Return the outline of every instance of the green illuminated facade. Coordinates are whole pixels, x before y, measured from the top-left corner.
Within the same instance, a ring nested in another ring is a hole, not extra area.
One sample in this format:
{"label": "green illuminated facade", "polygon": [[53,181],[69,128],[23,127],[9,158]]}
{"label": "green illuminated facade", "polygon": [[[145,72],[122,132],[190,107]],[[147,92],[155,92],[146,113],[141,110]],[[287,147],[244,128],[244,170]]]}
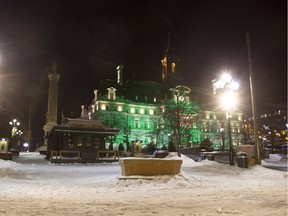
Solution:
{"label": "green illuminated facade", "polygon": [[[172,47],[169,39],[167,49],[162,60],[162,82],[149,81],[129,80],[123,81],[123,65],[117,66],[117,78],[114,80],[101,80],[99,89],[94,91],[94,99],[89,107],[82,106],[81,118],[100,120],[109,128],[116,128],[120,130],[114,141],[113,148],[117,149],[120,143],[124,144],[125,148],[129,145],[137,143],[143,148],[150,143],[154,143],[159,148],[166,146],[167,148],[169,142],[177,143],[175,131],[165,125],[165,121],[161,111],[165,110],[165,101],[170,99],[183,97],[190,101],[192,93],[189,87],[181,85],[181,77],[178,68],[179,59],[175,53],[175,51]],[[183,134],[180,138],[181,146],[199,146],[203,139],[208,138],[213,143],[213,147],[219,149],[223,147],[224,142],[226,150],[229,145],[226,132],[227,122],[221,113],[209,110],[206,110],[198,105],[197,112],[194,113],[199,117],[190,122],[191,115],[187,121],[188,133]],[[242,127],[242,113],[234,113],[231,119],[231,132],[233,144],[236,145],[243,144]],[[185,95],[175,95],[178,89],[185,89]],[[109,142],[107,139],[106,147],[108,150]],[[190,116],[188,112],[186,116]],[[197,101],[192,102],[197,104]]]}

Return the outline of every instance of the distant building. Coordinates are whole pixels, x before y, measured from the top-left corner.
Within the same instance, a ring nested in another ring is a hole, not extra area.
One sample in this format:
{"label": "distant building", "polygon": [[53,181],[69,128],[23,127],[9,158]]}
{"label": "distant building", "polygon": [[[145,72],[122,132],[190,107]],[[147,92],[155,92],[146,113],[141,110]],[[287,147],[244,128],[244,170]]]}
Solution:
{"label": "distant building", "polygon": [[[88,107],[82,106],[81,118],[95,120],[101,120],[108,128],[116,128],[120,130],[113,146],[117,146],[122,143],[126,143],[126,148],[132,144],[140,144],[144,147],[151,143],[157,144],[159,148],[166,146],[173,138],[172,131],[162,130],[157,123],[161,118],[160,108],[166,100],[175,96],[171,89],[183,88],[187,89],[187,96],[189,100],[193,100],[194,93],[189,87],[181,85],[181,76],[178,70],[179,59],[173,47],[169,35],[168,45],[165,53],[161,61],[162,65],[162,82],[151,81],[129,80],[123,81],[123,76],[124,66],[120,65],[116,68],[117,72],[117,79],[113,80],[108,79],[100,81],[100,88],[94,91],[94,99]],[[188,134],[181,139],[181,147],[192,146],[199,146],[202,140],[208,138],[213,143],[213,147],[218,149],[222,148],[224,142],[226,149],[229,148],[227,132],[227,120],[223,114],[215,109],[209,110],[204,108],[205,106],[199,104],[199,113],[201,113],[201,118],[189,125],[190,129]],[[235,112],[231,118],[231,133],[233,145],[243,144],[242,125],[242,112]],[[106,141],[106,147],[110,143]],[[196,103],[199,101],[192,101]]]}
{"label": "distant building", "polygon": [[[260,113],[257,118],[259,133],[259,140],[262,147],[271,146],[275,148],[281,148],[281,145],[288,144],[287,131],[287,105],[281,106],[275,106],[274,104],[273,108],[268,111]],[[254,143],[255,141],[253,126],[253,117],[248,117],[244,119],[244,138],[245,142]]]}

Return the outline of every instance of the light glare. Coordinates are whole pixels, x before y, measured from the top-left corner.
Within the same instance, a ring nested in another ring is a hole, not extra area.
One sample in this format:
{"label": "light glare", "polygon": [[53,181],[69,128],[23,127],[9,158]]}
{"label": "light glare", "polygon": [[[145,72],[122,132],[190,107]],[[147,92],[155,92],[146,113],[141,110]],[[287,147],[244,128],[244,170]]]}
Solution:
{"label": "light glare", "polygon": [[225,92],[222,97],[221,99],[221,103],[224,108],[228,110],[229,110],[235,107],[236,103],[236,99],[235,94],[232,93],[234,92]]}
{"label": "light glare", "polygon": [[221,80],[225,82],[226,83],[230,83],[231,79],[232,81],[232,76],[227,73],[224,73],[221,78]]}

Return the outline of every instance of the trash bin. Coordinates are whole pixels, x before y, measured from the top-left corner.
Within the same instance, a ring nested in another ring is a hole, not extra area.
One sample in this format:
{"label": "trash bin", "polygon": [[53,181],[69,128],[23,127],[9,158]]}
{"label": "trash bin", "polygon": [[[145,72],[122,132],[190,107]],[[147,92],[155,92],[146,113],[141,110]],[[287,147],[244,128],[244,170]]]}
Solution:
{"label": "trash bin", "polygon": [[244,152],[239,152],[236,154],[237,166],[243,168],[248,168],[248,154]]}

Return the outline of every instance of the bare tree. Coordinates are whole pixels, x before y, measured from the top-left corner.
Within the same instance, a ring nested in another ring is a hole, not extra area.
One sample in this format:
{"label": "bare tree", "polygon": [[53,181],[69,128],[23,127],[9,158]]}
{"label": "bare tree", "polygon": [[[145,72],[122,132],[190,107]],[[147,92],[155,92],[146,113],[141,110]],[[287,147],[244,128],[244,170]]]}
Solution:
{"label": "bare tree", "polygon": [[181,142],[184,137],[189,137],[194,122],[195,122],[199,119],[200,115],[199,109],[198,105],[190,101],[188,97],[185,97],[180,95],[176,95],[173,99],[169,99],[164,102],[160,109],[160,111],[164,120],[166,129],[167,128],[169,128],[173,135],[175,136],[177,144],[177,147],[181,146]]}

